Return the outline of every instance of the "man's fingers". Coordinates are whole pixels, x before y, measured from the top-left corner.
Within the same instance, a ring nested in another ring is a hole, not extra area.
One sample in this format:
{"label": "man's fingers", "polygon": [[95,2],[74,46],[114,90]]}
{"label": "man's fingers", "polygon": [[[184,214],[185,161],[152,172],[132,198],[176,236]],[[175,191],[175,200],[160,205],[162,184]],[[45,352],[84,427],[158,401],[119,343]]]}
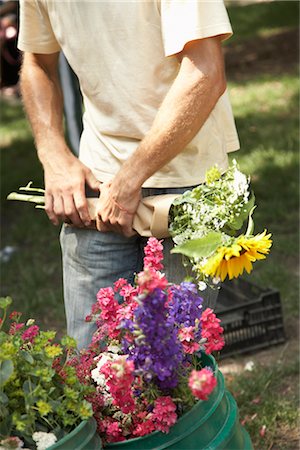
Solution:
{"label": "man's fingers", "polygon": [[80,219],[84,225],[85,226],[90,226],[91,222],[91,219],[88,208],[87,200],[83,192],[75,192],[73,198],[74,196],[74,201],[76,209],[80,218]]}
{"label": "man's fingers", "polygon": [[110,230],[103,222],[100,216],[97,215],[96,220],[96,227],[98,231],[103,232],[109,232]]}
{"label": "man's fingers", "polygon": [[47,193],[45,195],[45,210],[47,214],[49,219],[54,225],[58,225],[59,224],[59,220],[54,211],[54,200],[52,195]]}
{"label": "man's fingers", "polygon": [[101,185],[100,181],[98,181],[91,171],[88,171],[86,175],[86,182],[91,189],[95,191],[99,191],[100,189],[100,185]]}
{"label": "man's fingers", "polygon": [[57,220],[57,225],[59,222],[60,221],[66,221],[67,218],[65,214],[64,208],[64,204],[63,199],[61,196],[57,195],[55,196],[53,196],[53,211],[55,215]]}
{"label": "man's fingers", "polygon": [[64,215],[67,219],[67,223],[70,221],[72,224],[78,227],[84,227],[84,224],[80,217],[78,212],[74,201],[73,196],[69,195],[63,198],[64,210]]}

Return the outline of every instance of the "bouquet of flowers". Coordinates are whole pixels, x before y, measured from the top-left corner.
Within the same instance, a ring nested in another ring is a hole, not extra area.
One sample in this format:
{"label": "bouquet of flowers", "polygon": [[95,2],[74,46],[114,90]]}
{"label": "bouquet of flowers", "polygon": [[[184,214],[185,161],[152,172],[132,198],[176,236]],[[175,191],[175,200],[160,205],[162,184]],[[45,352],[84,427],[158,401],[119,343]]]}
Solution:
{"label": "bouquet of flowers", "polygon": [[93,385],[82,384],[76,374],[75,368],[68,364],[68,359],[74,355],[76,343],[73,339],[67,336],[63,338],[60,343],[54,343],[55,331],[41,331],[31,318],[25,323],[21,321],[21,313],[13,310],[7,318],[7,310],[12,302],[10,297],[0,298],[0,308],[4,312],[0,322],[0,448],[23,448],[24,442],[30,449],[44,450],[68,433],[83,420],[87,419],[93,415],[92,406],[85,398],[94,391]]}
{"label": "bouquet of flowers", "polygon": [[[222,174],[216,166],[207,171],[205,183],[201,184],[192,190],[180,195],[162,195],[147,197],[141,200],[133,222],[133,227],[141,236],[161,238],[172,236],[175,246],[172,253],[181,253],[184,257],[183,262],[186,266],[190,266],[198,284],[208,284],[212,286],[224,280],[228,275],[229,279],[236,278],[246,270],[249,274],[253,267],[253,261],[265,259],[273,242],[265,229],[261,234],[253,235],[254,227],[253,214],[255,207],[254,195],[250,188],[250,178],[240,171],[235,159],[231,166]],[[32,188],[30,183],[26,186],[19,189],[27,193],[11,193],[7,199],[28,201],[36,203],[38,208],[44,208],[44,190]],[[91,217],[95,218],[97,198],[91,198],[88,202]],[[237,235],[247,220],[248,226],[244,233]]]}
{"label": "bouquet of flowers", "polygon": [[96,392],[86,398],[93,404],[94,415],[103,442],[117,442],[145,435],[158,430],[166,433],[182,414],[190,409],[199,399],[206,400],[217,384],[215,375],[210,367],[201,367],[200,358],[201,352],[209,353],[221,350],[224,344],[220,322],[211,309],[202,310],[202,299],[198,293],[196,285],[189,282],[183,282],[179,285],[170,285],[162,271],[162,242],[151,237],[145,247],[144,270],[136,275],[135,285],[129,285],[125,279],[119,279],[113,287],[101,288],[97,295],[97,302],[93,305],[91,313],[85,320],[96,322],[97,328],[89,348],[81,352],[79,364],[77,356],[69,362],[77,369],[77,375],[84,385],[95,384]]}
{"label": "bouquet of flowers", "polygon": [[[190,191],[186,191],[183,195],[174,200],[169,212],[170,230],[175,246],[172,253],[180,253],[188,258],[198,282],[205,282],[211,285],[211,280],[216,284],[228,277],[229,279],[236,278],[246,270],[249,274],[252,269],[252,264],[257,260],[265,259],[272,244],[271,235],[265,231],[259,234],[253,235],[254,228],[253,213],[256,206],[254,196],[250,189],[250,179],[239,170],[235,160],[232,165],[223,175],[215,166],[206,173],[206,182]],[[244,234],[236,234],[248,219],[248,225]]]}

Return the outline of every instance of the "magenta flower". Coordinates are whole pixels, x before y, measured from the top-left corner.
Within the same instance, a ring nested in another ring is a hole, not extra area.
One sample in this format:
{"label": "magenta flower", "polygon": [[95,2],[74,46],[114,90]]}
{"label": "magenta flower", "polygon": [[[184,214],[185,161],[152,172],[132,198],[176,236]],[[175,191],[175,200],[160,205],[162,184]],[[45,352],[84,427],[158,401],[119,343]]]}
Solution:
{"label": "magenta flower", "polygon": [[156,289],[165,289],[168,283],[168,282],[164,275],[161,273],[151,268],[145,268],[145,270],[144,271],[139,273],[137,277],[137,283],[139,287],[139,291],[142,293],[150,293],[154,291]]}
{"label": "magenta flower", "polygon": [[218,351],[222,349],[225,345],[224,338],[222,334],[224,330],[220,325],[220,321],[209,307],[202,313],[201,321],[202,331],[202,338],[208,339],[204,345],[206,354],[210,354],[214,351]]}
{"label": "magenta flower", "polygon": [[125,355],[121,355],[119,358],[113,361],[108,361],[101,367],[100,372],[105,375],[107,385],[113,399],[113,405],[118,406],[122,412],[126,414],[134,412],[135,408],[135,403],[132,392],[132,386],[134,379],[133,373],[134,369],[134,365],[133,361],[127,361]]}
{"label": "magenta flower", "polygon": [[191,326],[187,327],[184,327],[179,330],[178,335],[179,340],[181,343],[183,347],[185,352],[189,354],[193,354],[194,352],[198,351],[200,347],[199,343],[195,341],[195,327]]}
{"label": "magenta flower", "polygon": [[197,398],[203,400],[208,400],[208,396],[214,389],[217,384],[217,381],[213,374],[211,370],[207,368],[204,368],[199,371],[193,369],[189,378],[189,382],[188,384],[191,390],[193,395]]}
{"label": "magenta flower", "polygon": [[155,400],[153,412],[153,420],[156,426],[156,429],[166,433],[169,431],[170,426],[174,425],[177,421],[176,406],[171,397],[169,396],[163,396],[165,397],[160,397]]}
{"label": "magenta flower", "polygon": [[147,242],[147,244],[144,249],[145,256],[144,259],[144,269],[149,268],[147,269],[152,269],[158,271],[162,269],[164,265],[160,262],[163,260],[163,248],[162,241],[158,241],[155,237],[150,237]]}
{"label": "magenta flower", "polygon": [[9,331],[10,336],[11,335],[13,335],[22,328],[23,328],[25,324],[24,323],[20,323],[14,322],[12,323],[11,323]]}
{"label": "magenta flower", "polygon": [[32,325],[26,330],[25,330],[21,336],[22,340],[26,341],[33,342],[34,338],[38,335],[39,331],[39,327],[36,325]]}

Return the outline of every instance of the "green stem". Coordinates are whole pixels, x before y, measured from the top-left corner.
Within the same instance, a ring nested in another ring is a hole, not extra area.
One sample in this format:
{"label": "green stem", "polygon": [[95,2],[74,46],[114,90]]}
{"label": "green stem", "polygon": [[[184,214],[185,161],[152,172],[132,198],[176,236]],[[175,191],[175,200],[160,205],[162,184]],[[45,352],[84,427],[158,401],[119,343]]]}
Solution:
{"label": "green stem", "polygon": [[29,202],[35,203],[39,205],[44,205],[45,201],[45,200],[44,196],[38,195],[21,194],[16,192],[13,192],[9,194],[7,198],[9,200],[15,200]]}
{"label": "green stem", "polygon": [[20,187],[19,190],[23,190],[28,192],[30,191],[35,192],[39,192],[44,194],[45,192],[45,190],[41,188],[33,188],[31,187],[32,183],[32,181],[31,181],[24,187]]}

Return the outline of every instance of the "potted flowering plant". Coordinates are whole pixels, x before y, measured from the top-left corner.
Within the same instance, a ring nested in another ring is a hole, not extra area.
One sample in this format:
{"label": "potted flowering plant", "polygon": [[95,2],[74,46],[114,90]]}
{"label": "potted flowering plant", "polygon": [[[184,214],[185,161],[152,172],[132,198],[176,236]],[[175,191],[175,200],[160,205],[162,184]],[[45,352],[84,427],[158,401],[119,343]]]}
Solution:
{"label": "potted flowering plant", "polygon": [[[67,336],[63,337],[60,343],[54,343],[56,331],[41,331],[31,318],[25,323],[21,321],[21,313],[14,311],[7,316],[7,311],[12,302],[11,297],[0,298],[0,308],[3,312],[3,316],[0,320],[0,449],[20,448],[24,445],[31,449],[44,450],[67,436],[79,426],[88,428],[93,436],[95,432],[95,425],[92,417],[93,413],[91,404],[85,398],[94,391],[92,385],[82,384],[76,374],[76,369],[67,362],[74,354],[76,345],[75,340]],[[100,449],[100,439],[95,447],[81,447]]]}
{"label": "potted flowering plant", "polygon": [[[236,408],[230,394],[225,392],[223,379],[210,352],[221,350],[224,344],[220,322],[211,309],[202,310],[202,300],[195,285],[189,282],[183,282],[179,285],[170,285],[162,271],[162,243],[155,238],[149,238],[145,251],[144,270],[136,275],[136,283],[132,286],[123,279],[119,279],[114,286],[100,289],[87,321],[95,321],[97,328],[89,348],[81,352],[79,364],[77,356],[70,363],[77,369],[77,375],[84,385],[94,384],[96,392],[89,397],[102,441],[109,449],[119,445],[130,449],[137,448],[168,448],[176,442],[178,446],[171,448],[195,448],[187,446],[189,441],[200,440],[197,448],[205,448],[209,444],[213,448],[221,448],[221,444],[227,444],[233,448],[252,448],[247,434],[238,423]],[[220,426],[228,430],[220,439]]]}

